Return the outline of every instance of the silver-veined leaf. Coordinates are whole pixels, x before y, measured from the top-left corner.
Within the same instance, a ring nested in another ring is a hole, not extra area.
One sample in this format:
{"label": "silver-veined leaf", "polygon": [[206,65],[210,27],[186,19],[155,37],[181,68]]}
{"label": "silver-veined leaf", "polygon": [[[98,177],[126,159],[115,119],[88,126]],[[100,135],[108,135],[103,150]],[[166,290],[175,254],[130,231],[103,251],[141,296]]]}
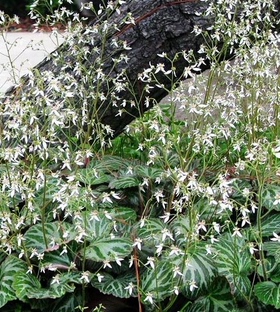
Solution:
{"label": "silver-veined leaf", "polygon": [[268,237],[273,236],[273,232],[278,233],[280,232],[280,226],[279,228],[280,220],[280,214],[278,213],[270,213],[269,215],[265,216],[262,220],[261,228],[262,232],[262,237]]}
{"label": "silver-veined leaf", "polygon": [[59,274],[59,278],[57,282],[52,282],[49,288],[42,288],[40,283],[38,279],[34,275],[30,274],[26,274],[22,272],[16,274],[13,286],[15,288],[18,298],[24,301],[28,298],[31,299],[44,299],[53,298],[51,299],[59,298],[69,292],[73,292],[75,289],[74,283],[81,283],[81,280],[77,276],[77,274],[71,272]]}
{"label": "silver-veined leaf", "polygon": [[[135,274],[129,273],[119,276],[115,278],[111,275],[107,273],[102,273],[102,277],[103,275],[102,281],[99,282],[97,277],[94,277],[91,282],[92,286],[98,289],[101,293],[109,295],[112,295],[116,297],[124,298],[128,298],[132,296],[136,296],[137,295],[136,288],[137,283],[136,279]],[[134,286],[130,294],[130,287],[129,289],[130,282]]]}
{"label": "silver-veined leaf", "polygon": [[267,209],[272,210],[280,211],[280,202],[278,198],[278,197],[280,193],[280,186],[276,185],[266,185],[262,193],[262,203]]}
{"label": "silver-veined leaf", "polygon": [[142,282],[143,299],[145,302],[145,298],[148,294],[152,295],[154,301],[159,302],[172,294],[174,287],[178,285],[178,281],[181,278],[175,275],[174,274],[174,270],[175,266],[171,263],[167,261],[161,261],[156,264],[154,269],[150,268],[144,271],[142,275],[141,274]]}
{"label": "silver-veined leaf", "polygon": [[[141,225],[141,221],[137,224],[138,232],[138,237],[145,241],[145,245],[155,245],[162,241],[164,237],[163,234],[165,230],[167,230],[171,233],[170,229],[169,231],[169,226],[162,221],[162,220],[154,218],[150,218],[146,220],[145,219],[144,225]],[[165,244],[167,241],[166,239]]]}
{"label": "silver-veined leaf", "polygon": [[14,256],[9,256],[1,263],[0,268],[0,308],[4,306],[8,301],[15,300],[16,298],[16,293],[14,287],[13,289],[13,284],[15,277],[15,276],[18,272],[22,272],[25,275],[28,269],[26,262],[25,262],[18,258]]}
{"label": "silver-veined leaf", "polygon": [[125,207],[117,207],[111,210],[110,209],[110,213],[114,219],[118,222],[125,223],[131,223],[136,221],[137,217],[137,215],[134,209],[129,208]]}
{"label": "silver-veined leaf", "polygon": [[41,289],[41,285],[39,281],[34,275],[30,274],[26,274],[26,272],[20,272],[15,275],[15,278],[13,282],[13,288],[15,289],[17,298],[21,300],[22,301],[26,301],[29,297],[29,292],[33,293]]}
{"label": "silver-veined leaf", "polygon": [[[194,293],[207,289],[217,275],[217,268],[215,262],[215,260],[212,255],[207,253],[206,247],[206,243],[202,242],[197,242],[189,247],[185,252],[185,257],[184,255],[176,256],[168,256],[166,260],[179,268],[182,274],[182,279],[183,283],[182,288],[184,294],[188,297],[193,297]],[[194,282],[197,287],[196,289],[192,289],[190,285]]]}
{"label": "silver-veined leaf", "polygon": [[54,302],[48,309],[43,311],[52,312],[68,312],[77,311],[77,307],[82,305],[82,298],[81,296],[77,296],[76,292],[74,293],[68,293],[63,296],[64,297],[59,298],[56,300]]}
{"label": "silver-veined leaf", "polygon": [[99,262],[104,261],[114,261],[118,258],[123,258],[130,255],[133,249],[131,240],[127,238],[123,238],[117,237],[113,238],[109,237],[100,237],[88,245],[83,252],[86,259],[88,259]]}
{"label": "silver-veined leaf", "polygon": [[105,216],[104,212],[97,213],[97,215],[94,211],[93,213],[87,211],[82,214],[82,221],[83,219],[82,225],[85,230],[87,234],[86,240],[90,240],[98,238],[96,239],[106,236],[106,237],[110,234],[114,227],[114,221],[112,216],[109,218]]}
{"label": "silver-veined leaf", "polygon": [[263,250],[266,251],[267,251],[267,256],[273,256],[275,260],[275,261],[279,266],[280,262],[280,246],[279,242],[269,241],[271,242],[264,242],[263,246]]}
{"label": "silver-veined leaf", "polygon": [[185,309],[181,312],[203,312],[207,311],[216,312],[226,312],[231,311],[235,308],[235,304],[233,296],[232,297],[230,286],[228,282],[225,278],[219,278],[215,278],[211,285],[208,287],[205,295],[200,295],[198,299],[197,299],[190,305]]}
{"label": "silver-veined leaf", "polygon": [[[38,253],[42,253],[50,251],[56,250],[63,244],[72,240],[76,237],[76,233],[74,229],[74,226],[66,222],[61,223],[61,222],[56,221],[49,223],[45,223],[43,228],[42,224],[38,224],[34,225],[28,229],[24,236],[25,240],[25,247],[30,250],[36,249]],[[65,238],[62,236],[65,235]]]}
{"label": "silver-veined leaf", "polygon": [[154,168],[152,167],[139,165],[135,167],[135,171],[139,176],[152,179],[155,179],[161,176],[163,171],[162,170],[158,168]]}
{"label": "silver-veined leaf", "polygon": [[95,173],[97,172],[90,168],[84,168],[86,169],[81,169],[77,172],[76,179],[86,185],[96,185],[105,183],[109,183],[112,178],[111,177],[111,176],[102,172]]}
{"label": "silver-veined leaf", "polygon": [[114,172],[118,172],[125,169],[126,168],[131,165],[129,162],[129,160],[116,156],[106,155],[101,160],[95,161],[97,162],[92,161],[92,165],[90,164],[89,168],[92,166],[96,169],[96,170],[110,173]]}
{"label": "silver-veined leaf", "polygon": [[123,175],[125,176],[120,176],[114,179],[113,178],[109,184],[109,187],[116,190],[128,188],[134,187],[138,187],[141,183],[141,181],[137,176],[131,175]]}
{"label": "silver-veined leaf", "polygon": [[222,236],[218,244],[216,244],[217,255],[215,261],[220,276],[225,276],[229,282],[232,286],[232,290],[242,297],[248,295],[251,289],[251,283],[248,277],[252,271],[251,255],[250,254],[246,243],[244,239],[239,237],[233,236],[227,235]]}
{"label": "silver-veined leaf", "polygon": [[255,285],[254,290],[256,295],[260,301],[266,304],[273,305],[276,309],[280,309],[280,285],[270,281],[264,281],[266,282],[261,282]]}
{"label": "silver-veined leaf", "polygon": [[184,247],[188,239],[192,232],[191,229],[189,217],[185,216],[180,216],[175,219],[174,220],[171,225],[173,232],[175,233],[176,243],[179,247]]}

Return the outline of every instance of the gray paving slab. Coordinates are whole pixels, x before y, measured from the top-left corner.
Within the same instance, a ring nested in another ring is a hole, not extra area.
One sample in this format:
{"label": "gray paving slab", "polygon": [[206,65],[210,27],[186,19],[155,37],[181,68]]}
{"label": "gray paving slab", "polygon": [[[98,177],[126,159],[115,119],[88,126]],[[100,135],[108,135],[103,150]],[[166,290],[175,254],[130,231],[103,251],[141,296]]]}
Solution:
{"label": "gray paving slab", "polygon": [[50,53],[63,42],[64,34],[44,33],[16,32],[7,33],[0,33],[0,93],[4,93],[9,87],[17,83],[20,77],[27,73],[28,69],[33,67],[40,62]]}

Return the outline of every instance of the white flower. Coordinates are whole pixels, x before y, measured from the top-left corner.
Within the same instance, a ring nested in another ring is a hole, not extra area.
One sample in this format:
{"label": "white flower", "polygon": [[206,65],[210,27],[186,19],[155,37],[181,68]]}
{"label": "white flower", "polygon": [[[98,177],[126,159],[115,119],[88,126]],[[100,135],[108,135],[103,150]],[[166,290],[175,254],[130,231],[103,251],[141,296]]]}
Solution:
{"label": "white flower", "polygon": [[177,276],[177,275],[182,276],[183,274],[181,272],[179,267],[178,266],[175,266],[174,270],[173,268],[173,278]]}
{"label": "white flower", "polygon": [[140,251],[141,249],[141,247],[142,239],[139,238],[135,238],[133,245],[133,247],[137,247]]}
{"label": "white flower", "polygon": [[59,274],[55,275],[52,279],[51,284],[56,284],[54,283],[59,284],[60,284],[60,275]]}
{"label": "white flower", "polygon": [[280,194],[278,194],[280,193],[276,194],[275,199],[273,203],[273,205],[277,205],[280,204]]}
{"label": "white flower", "polygon": [[271,238],[271,241],[275,241],[280,243],[280,236],[278,235],[274,232],[273,233],[274,238]]}
{"label": "white flower", "polygon": [[32,274],[33,269],[33,265],[30,265],[28,268],[27,272],[25,273],[28,274]]}
{"label": "white flower", "polygon": [[165,228],[166,229],[164,229],[161,231],[162,235],[162,241],[165,241],[166,237],[170,237],[169,238],[174,241],[172,234],[169,230]]}
{"label": "white flower", "polygon": [[178,296],[179,294],[179,287],[178,286],[174,286],[174,290],[173,288],[174,293]]}
{"label": "white flower", "polygon": [[191,293],[192,292],[197,288],[199,287],[197,286],[195,281],[191,281],[189,285],[190,289]]}
{"label": "white flower", "polygon": [[110,267],[108,268],[112,268],[112,267],[109,261],[108,260],[104,260],[103,263],[103,268]]}
{"label": "white flower", "polygon": [[115,258],[116,263],[120,266],[121,266],[121,261],[125,260],[122,258],[117,258],[119,257]]}
{"label": "white flower", "polygon": [[232,236],[237,236],[241,238],[242,236],[242,235],[239,228],[235,227],[233,232]]}
{"label": "white flower", "polygon": [[176,255],[176,256],[181,255],[183,254],[182,250],[178,247],[174,245],[173,244],[170,248],[171,250],[169,254],[169,256]]}
{"label": "white flower", "polygon": [[170,216],[170,212],[166,212],[165,211],[164,216],[160,216],[161,219],[163,219],[163,222],[166,223],[169,221]]}
{"label": "white flower", "polygon": [[147,260],[148,260],[146,264],[144,265],[150,265],[153,270],[155,268],[155,264],[154,261],[155,263],[155,258],[153,257],[148,257]]}
{"label": "white flower", "polygon": [[157,249],[156,250],[156,254],[159,255],[161,254],[163,248],[163,244],[160,244],[155,246]]}
{"label": "white flower", "polygon": [[144,302],[147,301],[151,304],[153,304],[153,295],[149,292],[148,292],[145,299],[144,298]]}
{"label": "white flower", "polygon": [[80,279],[86,283],[89,283],[91,281],[89,280],[90,272],[89,271],[85,271],[84,273],[83,271],[81,278]]}
{"label": "white flower", "polygon": [[104,277],[104,276],[99,273],[96,274],[98,275],[96,275],[99,283],[101,283]]}
{"label": "white flower", "polygon": [[129,285],[124,288],[124,289],[128,290],[129,294],[132,295],[133,290],[135,287],[135,285],[131,282],[130,281]]}
{"label": "white flower", "polygon": [[255,251],[257,251],[259,250],[253,247],[255,247],[254,243],[250,242],[248,245],[249,249],[251,255],[253,255]]}
{"label": "white flower", "polygon": [[204,230],[202,231],[207,232],[207,229],[205,225],[205,220],[200,221],[198,224],[198,228],[197,226],[198,231],[200,230]]}

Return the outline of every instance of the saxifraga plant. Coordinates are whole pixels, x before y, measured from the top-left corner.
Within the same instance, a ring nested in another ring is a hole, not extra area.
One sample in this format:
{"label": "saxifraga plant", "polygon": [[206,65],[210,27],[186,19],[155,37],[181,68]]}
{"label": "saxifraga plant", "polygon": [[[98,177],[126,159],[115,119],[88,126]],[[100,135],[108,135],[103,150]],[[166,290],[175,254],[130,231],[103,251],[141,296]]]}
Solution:
{"label": "saxifraga plant", "polygon": [[[241,2],[232,0],[209,5],[208,13],[217,16],[211,37],[206,39],[207,45],[201,47],[201,56],[206,54],[212,65],[209,74],[197,76],[193,74],[204,59],[195,60],[191,53],[185,56],[192,59],[191,67],[185,69],[184,75],[189,78],[189,83],[171,92],[168,105],[156,107],[127,128],[126,134],[115,140],[110,140],[111,131],[93,119],[86,99],[79,108],[72,103],[83,94],[84,99],[96,98],[98,83],[88,88],[87,77],[95,78],[101,82],[109,78],[102,74],[102,50],[100,59],[89,68],[78,62],[71,76],[65,63],[66,73],[56,76],[51,72],[38,73],[30,71],[29,78],[33,87],[22,94],[22,101],[5,100],[0,113],[7,119],[1,134],[1,148],[0,273],[0,311],[104,311],[109,298],[99,294],[100,301],[92,303],[91,296],[98,291],[106,295],[125,299],[136,298],[133,302],[135,310],[156,311],[270,311],[279,309],[279,239],[280,205],[278,115],[278,75],[273,71],[279,59],[278,36],[270,31],[271,21],[261,12],[273,10],[269,1],[244,1],[239,20],[235,19],[236,8]],[[148,69],[139,79],[149,76],[155,81],[157,70],[171,76],[176,73],[166,71],[160,64]],[[235,46],[236,61],[218,63],[226,48]],[[106,40],[107,25],[100,25],[99,29],[88,27],[87,32],[100,31],[100,37]],[[262,33],[252,27],[254,18],[261,19],[263,26]],[[76,43],[75,28],[67,38],[70,47]],[[72,49],[76,61],[88,51]],[[119,307],[131,309],[131,302],[118,302]],[[74,135],[69,129],[69,124],[80,130]],[[221,37],[226,44],[219,50]],[[58,54],[57,63],[64,61]],[[97,135],[90,137],[89,129]],[[248,38],[259,39],[252,43]],[[169,60],[172,69],[174,60]]]}

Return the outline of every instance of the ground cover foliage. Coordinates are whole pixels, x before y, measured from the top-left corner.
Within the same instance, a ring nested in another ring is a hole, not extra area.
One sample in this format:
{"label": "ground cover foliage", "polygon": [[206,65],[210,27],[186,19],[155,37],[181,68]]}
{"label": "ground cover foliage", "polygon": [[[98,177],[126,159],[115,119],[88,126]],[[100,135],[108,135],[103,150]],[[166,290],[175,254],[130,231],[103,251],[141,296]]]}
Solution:
{"label": "ground cover foliage", "polygon": [[[89,120],[92,99],[103,98],[98,92],[98,83],[88,90],[88,79],[94,75],[102,82],[109,78],[102,74],[102,51],[97,51],[101,56],[91,68],[84,68],[78,57],[89,52],[72,48],[77,60],[76,75],[53,77],[51,72],[39,73],[30,71],[29,77],[32,88],[22,95],[22,101],[6,101],[1,107],[1,118],[6,121],[1,125],[0,168],[1,198],[0,221],[0,311],[107,311],[100,305],[88,308],[94,288],[105,294],[123,298],[135,297],[139,299],[139,311],[277,311],[280,307],[280,205],[279,164],[280,160],[279,119],[279,35],[273,32],[271,16],[273,5],[270,0],[256,1],[244,0],[242,10],[236,10],[239,0],[210,2],[207,13],[217,16],[211,35],[204,33],[207,45],[201,46],[201,59],[193,60],[191,52],[181,52],[192,61],[191,67],[184,70],[189,82],[170,92],[169,101],[156,106],[129,126],[121,136],[111,140],[112,131],[95,120]],[[151,66],[138,78],[146,82],[153,81],[159,71],[173,79],[174,60],[170,59],[171,69],[167,71],[161,64]],[[52,19],[66,15],[75,20],[75,24],[68,21],[70,45],[81,26],[76,15],[62,10],[61,14],[54,12]],[[124,77],[114,81],[112,92],[131,87]],[[86,30],[101,33],[105,40],[110,27],[106,23]],[[206,75],[196,75],[200,64],[207,61],[211,63],[211,69]],[[236,57],[230,61],[221,59],[224,49],[233,49]],[[74,94],[82,99],[81,106],[73,105]],[[79,130],[74,135],[68,124],[75,124]],[[1,14],[1,24],[9,23],[8,18]],[[119,114],[124,113],[127,104],[125,98]],[[49,90],[44,89],[44,81],[49,81]],[[61,55],[54,55],[60,63]],[[168,56],[163,53],[161,57],[168,60]],[[194,35],[201,30],[195,29]]]}

